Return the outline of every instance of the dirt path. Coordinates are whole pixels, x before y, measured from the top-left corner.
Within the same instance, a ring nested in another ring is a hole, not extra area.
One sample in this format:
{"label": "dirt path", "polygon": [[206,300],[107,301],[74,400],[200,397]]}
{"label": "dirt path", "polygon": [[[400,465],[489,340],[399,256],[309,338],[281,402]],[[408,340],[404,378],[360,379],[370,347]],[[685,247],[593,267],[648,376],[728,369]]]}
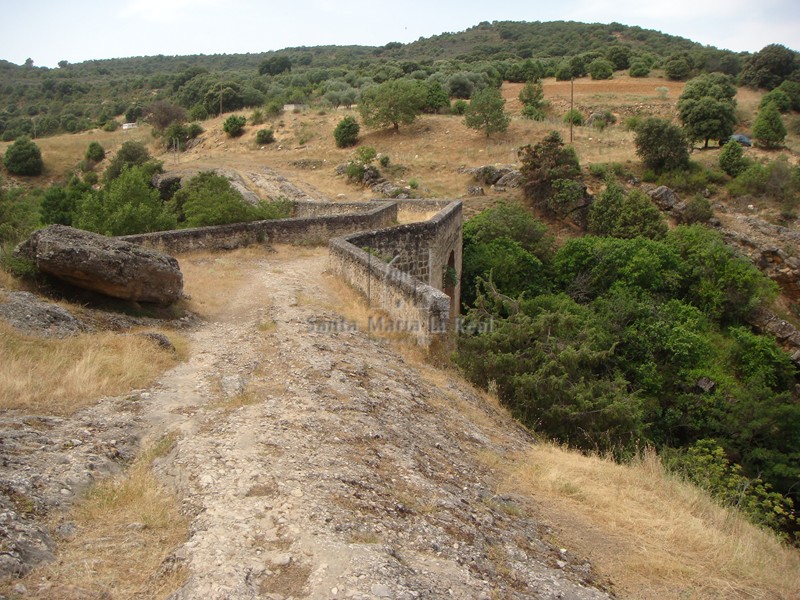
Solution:
{"label": "dirt path", "polygon": [[241,288],[230,290],[225,318],[203,326],[192,335],[192,359],[165,375],[157,387],[144,393],[141,414],[153,438],[173,429],[182,433],[175,450],[155,467],[176,485],[194,519],[189,540],[174,556],[189,567],[190,578],[174,599],[303,598],[606,598],[605,594],[581,583],[591,581],[590,565],[548,546],[522,499],[496,496],[491,473],[476,457],[483,453],[507,453],[530,443],[526,435],[470,388],[432,369],[422,371],[410,365],[385,343],[359,331],[332,331],[309,321],[341,323],[341,316],[331,308],[341,302],[325,273],[326,250],[281,252],[238,265],[247,275]]}

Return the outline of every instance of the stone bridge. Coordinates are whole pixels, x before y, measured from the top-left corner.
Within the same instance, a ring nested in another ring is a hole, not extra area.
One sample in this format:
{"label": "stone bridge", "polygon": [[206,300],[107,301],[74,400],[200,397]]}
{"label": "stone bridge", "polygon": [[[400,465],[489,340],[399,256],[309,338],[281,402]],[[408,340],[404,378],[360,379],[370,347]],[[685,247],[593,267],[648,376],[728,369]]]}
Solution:
{"label": "stone bridge", "polygon": [[409,333],[426,346],[446,336],[453,326],[459,313],[462,260],[462,202],[446,200],[382,200],[369,202],[333,203],[297,202],[292,218],[124,236],[125,240],[153,247],[166,252],[177,253],[201,249],[232,249],[253,244],[288,243],[329,243],[330,271],[362,293],[371,309],[378,311],[371,322],[384,329]]}

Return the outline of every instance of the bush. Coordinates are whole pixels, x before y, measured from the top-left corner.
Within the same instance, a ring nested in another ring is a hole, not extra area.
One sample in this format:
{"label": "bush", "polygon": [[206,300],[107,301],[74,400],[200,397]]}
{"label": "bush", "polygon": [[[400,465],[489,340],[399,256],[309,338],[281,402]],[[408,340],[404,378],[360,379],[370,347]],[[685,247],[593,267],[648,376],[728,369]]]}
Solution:
{"label": "bush", "polygon": [[565,146],[559,134],[554,131],[549,134],[540,142],[533,146],[527,145],[519,149],[518,155],[521,163],[520,171],[523,177],[523,188],[525,197],[535,206],[547,209],[546,204],[554,192],[554,183],[559,180],[573,180],[578,181],[580,177],[580,166],[574,148]]}
{"label": "bush", "polygon": [[353,146],[357,143],[360,130],[360,126],[354,117],[348,116],[342,119],[337,125],[334,131],[335,142],[337,147],[342,148]]}
{"label": "bush", "polygon": [[613,78],[614,66],[610,61],[601,58],[595,60],[590,63],[588,69],[592,80],[605,80]]}
{"label": "bush", "polygon": [[768,149],[774,149],[779,148],[783,145],[787,132],[778,109],[774,103],[768,103],[759,112],[757,117],[753,125],[753,135],[756,145]]}
{"label": "bush", "polygon": [[188,118],[194,121],[202,121],[206,120],[209,116],[208,111],[203,104],[196,104],[189,109],[188,114]]}
{"label": "bush", "polygon": [[383,167],[385,168],[389,166],[390,162],[390,158],[388,155],[384,154],[380,156],[379,160],[379,164]]}
{"label": "bush", "polygon": [[187,134],[190,139],[194,139],[201,135],[204,131],[203,127],[198,123],[190,123],[187,129]]}
{"label": "bush", "polygon": [[227,133],[229,137],[236,137],[240,136],[244,133],[244,129],[246,122],[246,117],[239,115],[231,115],[223,122],[223,130]]}
{"label": "bush", "polygon": [[270,144],[275,141],[273,129],[261,129],[256,134],[256,142],[261,145]]}
{"label": "bush", "polygon": [[452,114],[462,116],[464,115],[469,105],[464,99],[457,99],[454,103],[451,109]]}
{"label": "bush", "polygon": [[655,118],[648,118],[637,127],[635,134],[636,153],[641,157],[645,167],[657,171],[685,168],[689,161],[688,142],[681,128],[663,119]]}
{"label": "bush", "polygon": [[114,121],[113,119],[108,121],[103,125],[102,130],[106,132],[112,132],[116,131],[119,127],[119,123],[115,120]]}
{"label": "bush", "polygon": [[124,168],[134,166],[141,166],[151,159],[148,149],[141,142],[131,141],[125,141],[106,169],[104,177],[107,183],[111,181],[120,175]]}
{"label": "bush", "polygon": [[625,194],[621,186],[613,181],[609,181],[605,189],[589,209],[588,222],[588,229],[592,234],[609,236],[627,239],[643,236],[652,239],[661,239],[667,234],[667,226],[660,212],[647,195],[637,189]]}
{"label": "bush", "polygon": [[176,219],[165,207],[157,191],[150,186],[151,175],[144,166],[133,166],[123,170],[121,174],[108,184],[102,193],[88,192],[81,198],[76,218],[76,227],[111,236],[115,236],[175,229]]}
{"label": "bush", "polygon": [[44,165],[39,147],[27,137],[23,136],[16,140],[6,151],[3,161],[8,172],[13,175],[30,176],[37,176],[42,173]]}
{"label": "bush", "polygon": [[101,144],[96,141],[92,141],[89,145],[85,154],[85,158],[90,161],[97,163],[101,162],[105,157],[105,151]]}
{"label": "bush", "polygon": [[707,223],[713,215],[713,210],[710,201],[706,198],[700,195],[696,194],[687,203],[684,211],[681,216],[682,222],[686,224],[703,223]]}
{"label": "bush", "polygon": [[772,103],[776,106],[781,113],[786,113],[790,111],[792,107],[792,98],[786,92],[779,88],[776,88],[763,96],[758,107],[762,110],[767,104]]}
{"label": "bush", "polygon": [[565,115],[563,121],[568,124],[571,123],[577,126],[583,126],[584,122],[583,114],[579,110],[575,109],[570,109]]}
{"label": "bush", "polygon": [[650,72],[650,66],[646,61],[638,59],[634,59],[630,64],[629,72],[629,76],[633,78],[643,78],[648,76]]}
{"label": "bush", "polygon": [[546,116],[546,112],[543,108],[530,105],[524,105],[521,111],[522,116],[525,118],[536,121],[541,121],[545,120]]}
{"label": "bush", "polygon": [[723,148],[720,154],[718,162],[721,169],[727,174],[732,177],[738,176],[747,166],[748,162],[744,155],[743,149],[739,143],[730,140]]}

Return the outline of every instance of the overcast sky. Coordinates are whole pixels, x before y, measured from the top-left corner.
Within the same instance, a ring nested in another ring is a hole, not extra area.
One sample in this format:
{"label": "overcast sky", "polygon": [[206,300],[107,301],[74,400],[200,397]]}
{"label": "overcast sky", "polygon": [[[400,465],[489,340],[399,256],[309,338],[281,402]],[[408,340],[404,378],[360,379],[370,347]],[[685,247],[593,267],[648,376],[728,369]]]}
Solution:
{"label": "overcast sky", "polygon": [[16,0],[3,6],[0,34],[0,58],[21,65],[29,56],[37,66],[55,67],[61,59],[74,63],[86,60],[163,54],[168,55],[255,53],[297,46],[360,44],[378,46],[394,41],[406,43],[441,33],[461,31],[483,21],[543,21],[564,20],[607,23],[615,21],[685,37],[700,43],[737,51],[756,51],[772,42],[800,50],[800,2],[796,0],[668,0],[654,3],[641,0],[457,0],[396,0],[390,3],[373,0],[127,0],[112,2],[96,0]]}

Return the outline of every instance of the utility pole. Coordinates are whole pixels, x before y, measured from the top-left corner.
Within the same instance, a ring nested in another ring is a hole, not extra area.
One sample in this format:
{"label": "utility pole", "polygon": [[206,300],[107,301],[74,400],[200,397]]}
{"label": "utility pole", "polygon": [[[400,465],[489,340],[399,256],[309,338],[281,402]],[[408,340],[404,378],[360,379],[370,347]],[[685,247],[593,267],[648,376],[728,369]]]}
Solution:
{"label": "utility pole", "polygon": [[573,120],[574,98],[574,76],[571,76],[571,85],[570,108],[569,118],[570,130],[570,144],[574,143],[573,142]]}

